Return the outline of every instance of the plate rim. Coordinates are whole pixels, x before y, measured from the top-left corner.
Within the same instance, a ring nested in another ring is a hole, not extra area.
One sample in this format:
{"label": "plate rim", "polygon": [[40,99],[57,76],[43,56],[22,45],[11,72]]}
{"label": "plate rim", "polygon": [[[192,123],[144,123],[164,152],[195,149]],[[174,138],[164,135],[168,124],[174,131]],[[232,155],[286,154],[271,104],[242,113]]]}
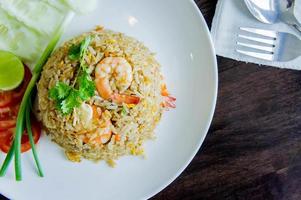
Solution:
{"label": "plate rim", "polygon": [[218,68],[216,54],[214,47],[214,45],[209,28],[207,24],[201,11],[194,0],[190,0],[189,3],[191,3],[196,12],[199,16],[199,19],[203,25],[204,23],[206,28],[205,30],[205,34],[206,34],[208,39],[209,39],[210,51],[213,56],[214,70],[215,79],[214,84],[215,84],[213,100],[213,105],[210,112],[210,119],[207,124],[207,127],[205,128],[206,132],[203,136],[199,142],[198,146],[195,150],[191,155],[190,157],[183,166],[183,167],[178,170],[176,174],[166,181],[165,182],[162,186],[155,190],[151,193],[145,196],[143,199],[149,199],[153,197],[165,189],[179,177],[189,165],[192,161],[200,149],[207,135],[212,122],[216,107],[218,92]]}

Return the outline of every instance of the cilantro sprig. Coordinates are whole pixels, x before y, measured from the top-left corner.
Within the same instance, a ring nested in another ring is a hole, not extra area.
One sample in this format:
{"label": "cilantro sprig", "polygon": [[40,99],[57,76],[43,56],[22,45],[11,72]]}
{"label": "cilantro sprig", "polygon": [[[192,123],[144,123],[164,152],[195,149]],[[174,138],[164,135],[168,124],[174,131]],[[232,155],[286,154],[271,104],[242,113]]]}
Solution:
{"label": "cilantro sprig", "polygon": [[70,47],[68,56],[70,60],[75,60],[79,61],[79,72],[76,77],[74,87],[62,82],[58,82],[54,87],[49,90],[49,98],[56,102],[56,108],[61,112],[66,115],[72,113],[73,109],[79,107],[83,102],[88,100],[94,96],[95,86],[94,82],[92,80],[90,75],[87,71],[87,67],[85,66],[84,59],[88,47],[91,41],[91,37],[89,36],[82,41],[77,45],[74,45]]}
{"label": "cilantro sprig", "polygon": [[69,52],[69,56],[68,54],[69,59],[74,60],[78,60],[80,61],[80,65],[84,65],[83,63],[86,52],[91,41],[91,36],[88,36],[84,38],[79,44],[75,44],[70,47]]}

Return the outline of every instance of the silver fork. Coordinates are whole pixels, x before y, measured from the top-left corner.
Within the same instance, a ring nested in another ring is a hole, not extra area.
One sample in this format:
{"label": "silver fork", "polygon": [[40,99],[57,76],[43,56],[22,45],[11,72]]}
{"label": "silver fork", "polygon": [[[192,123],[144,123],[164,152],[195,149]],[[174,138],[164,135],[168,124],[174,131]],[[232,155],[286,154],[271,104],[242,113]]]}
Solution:
{"label": "silver fork", "polygon": [[236,51],[241,54],[252,57],[265,60],[271,61],[275,61],[284,62],[289,61],[301,56],[301,40],[294,35],[289,33],[279,32],[267,30],[252,28],[241,27],[238,34],[237,39]]}

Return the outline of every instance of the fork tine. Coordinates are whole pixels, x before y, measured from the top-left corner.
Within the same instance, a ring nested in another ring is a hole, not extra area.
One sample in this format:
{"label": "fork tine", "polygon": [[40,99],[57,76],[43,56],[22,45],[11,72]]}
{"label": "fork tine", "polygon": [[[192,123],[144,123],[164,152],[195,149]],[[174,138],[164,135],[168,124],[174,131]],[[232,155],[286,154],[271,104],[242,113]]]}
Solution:
{"label": "fork tine", "polygon": [[273,45],[274,47],[275,43],[275,40],[273,39],[265,39],[257,37],[243,35],[241,34],[238,35],[239,38],[243,38],[249,40],[262,43],[264,44]]}
{"label": "fork tine", "polygon": [[241,27],[240,30],[246,31],[247,32],[256,34],[261,35],[266,37],[270,37],[276,39],[277,37],[277,32],[271,30],[267,30],[252,28]]}
{"label": "fork tine", "polygon": [[241,42],[237,42],[237,45],[250,48],[253,49],[264,51],[270,52],[270,53],[274,52],[274,47],[268,46],[266,46],[251,44]]}
{"label": "fork tine", "polygon": [[269,61],[273,61],[273,59],[274,55],[272,54],[264,53],[260,53],[248,51],[241,50],[237,49],[236,51],[239,53],[240,53],[244,55],[250,56],[255,58],[267,60]]}

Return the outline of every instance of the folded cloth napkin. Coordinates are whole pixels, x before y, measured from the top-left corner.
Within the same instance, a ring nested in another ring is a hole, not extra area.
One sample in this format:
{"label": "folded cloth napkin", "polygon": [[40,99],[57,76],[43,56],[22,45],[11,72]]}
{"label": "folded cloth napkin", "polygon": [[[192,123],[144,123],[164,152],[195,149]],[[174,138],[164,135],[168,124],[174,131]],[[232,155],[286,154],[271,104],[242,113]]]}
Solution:
{"label": "folded cloth napkin", "polygon": [[[264,24],[260,22],[252,16],[245,4],[243,0],[219,0],[217,5],[215,14],[212,25],[211,31],[212,37],[217,55],[230,58],[237,60],[265,65],[273,66],[283,68],[296,69],[301,70],[301,56],[294,60],[289,62],[271,62],[258,59],[246,56],[240,54],[235,50],[238,31],[239,31],[239,27],[249,27],[293,33],[294,34],[301,39],[301,35],[298,35],[292,28],[285,24],[281,22],[272,25]],[[301,21],[301,0],[296,0],[295,14],[299,21]]]}

